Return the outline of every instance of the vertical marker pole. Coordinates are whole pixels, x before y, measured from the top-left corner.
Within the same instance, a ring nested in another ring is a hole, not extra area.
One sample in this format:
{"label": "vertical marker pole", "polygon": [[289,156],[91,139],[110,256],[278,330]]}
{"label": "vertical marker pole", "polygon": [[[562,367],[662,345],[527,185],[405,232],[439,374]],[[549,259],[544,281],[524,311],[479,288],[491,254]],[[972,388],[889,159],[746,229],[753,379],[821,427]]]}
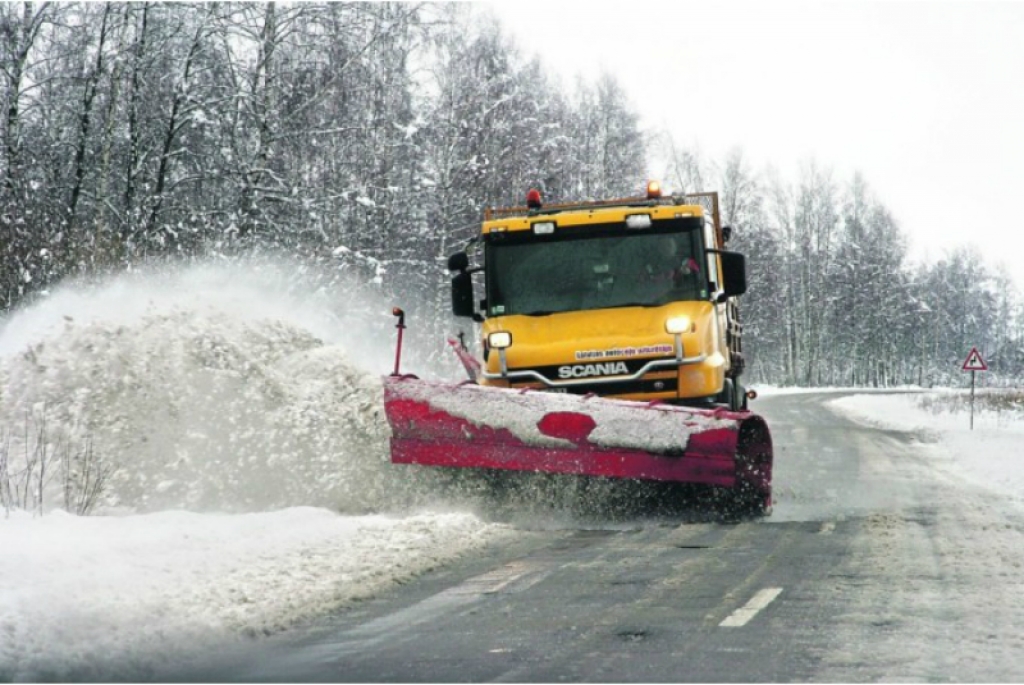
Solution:
{"label": "vertical marker pole", "polygon": [[976,373],[973,369],[971,372],[972,383],[971,388],[971,398],[970,421],[970,430],[974,431],[973,430],[974,420],[974,411],[975,389],[975,375]]}
{"label": "vertical marker pole", "polygon": [[405,314],[403,310],[397,307],[393,307],[393,313],[398,319],[396,326],[398,332],[396,349],[395,364],[392,376],[400,376],[400,364],[404,330],[406,327],[404,323]]}

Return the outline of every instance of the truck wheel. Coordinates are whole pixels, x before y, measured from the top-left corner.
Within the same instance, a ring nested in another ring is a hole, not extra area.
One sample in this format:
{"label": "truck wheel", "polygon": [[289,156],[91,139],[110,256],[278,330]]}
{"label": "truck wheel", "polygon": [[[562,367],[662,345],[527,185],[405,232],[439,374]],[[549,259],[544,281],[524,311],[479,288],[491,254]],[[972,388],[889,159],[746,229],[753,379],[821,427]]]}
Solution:
{"label": "truck wheel", "polygon": [[717,403],[728,406],[730,410],[734,410],[735,400],[735,384],[733,378],[725,378],[722,389],[717,398]]}
{"label": "truck wheel", "polygon": [[745,388],[735,379],[726,377],[720,397],[721,403],[727,405],[731,411],[745,411],[747,408],[747,400]]}

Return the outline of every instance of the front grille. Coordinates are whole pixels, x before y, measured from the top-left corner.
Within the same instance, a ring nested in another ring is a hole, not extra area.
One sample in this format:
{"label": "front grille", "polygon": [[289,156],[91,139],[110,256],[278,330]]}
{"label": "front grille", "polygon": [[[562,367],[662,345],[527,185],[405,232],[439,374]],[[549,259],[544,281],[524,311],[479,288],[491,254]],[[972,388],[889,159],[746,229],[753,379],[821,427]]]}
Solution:
{"label": "front grille", "polygon": [[534,387],[538,389],[570,394],[581,395],[592,393],[604,396],[615,395],[663,393],[667,392],[678,392],[678,380],[676,376],[668,378],[648,380],[644,379],[630,381],[602,382],[589,383],[551,388],[545,387],[537,388],[535,382],[515,383],[510,386],[514,388]]}
{"label": "front grille", "polygon": [[[596,372],[591,376],[595,381],[599,381],[601,377],[628,375],[637,373],[652,360],[648,358],[643,359],[619,360],[608,360],[582,361],[570,363],[538,367],[532,369],[544,377],[554,382],[558,382],[587,377],[585,376],[574,376],[564,377],[560,374],[560,370],[567,367],[589,367],[594,370],[602,365],[616,365],[618,370],[607,373]],[[625,371],[622,370],[620,364],[625,366]],[[513,372],[518,369],[509,369]]]}

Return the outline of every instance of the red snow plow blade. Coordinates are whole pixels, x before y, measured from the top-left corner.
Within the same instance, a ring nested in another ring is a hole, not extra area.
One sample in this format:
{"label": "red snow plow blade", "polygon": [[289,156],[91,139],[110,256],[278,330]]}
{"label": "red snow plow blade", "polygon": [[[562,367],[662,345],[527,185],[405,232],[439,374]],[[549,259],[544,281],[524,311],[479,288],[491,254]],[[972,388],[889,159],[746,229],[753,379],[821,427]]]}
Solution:
{"label": "red snow plow blade", "polygon": [[432,466],[495,469],[704,484],[732,489],[745,505],[761,513],[769,512],[771,501],[772,444],[765,421],[750,412],[704,409],[544,392],[489,388],[470,383],[455,385],[427,382],[412,376],[388,376],[384,381],[386,414],[392,430],[391,462]]}

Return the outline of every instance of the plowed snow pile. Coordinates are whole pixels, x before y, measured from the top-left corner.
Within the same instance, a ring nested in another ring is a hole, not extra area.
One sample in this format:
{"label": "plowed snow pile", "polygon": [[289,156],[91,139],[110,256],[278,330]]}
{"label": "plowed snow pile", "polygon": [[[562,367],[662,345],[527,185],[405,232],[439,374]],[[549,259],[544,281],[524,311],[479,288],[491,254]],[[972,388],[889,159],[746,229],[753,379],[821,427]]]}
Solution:
{"label": "plowed snow pile", "polygon": [[[470,514],[424,508],[437,497],[424,471],[394,467],[388,460],[380,381],[353,361],[350,350],[378,369],[387,368],[384,359],[367,360],[367,349],[388,349],[391,341],[375,340],[365,317],[353,316],[359,293],[289,294],[294,269],[262,266],[259,270],[209,266],[127,275],[96,286],[67,287],[11,317],[0,333],[0,420],[12,466],[26,455],[25,438],[44,433],[46,443],[91,447],[98,461],[113,469],[95,515],[84,519],[53,510],[42,516],[13,511],[0,524],[0,679],[142,678],[151,666],[186,655],[192,649],[265,633],[372,594],[510,533],[504,527],[486,523]],[[62,484],[53,480],[46,485],[46,510],[62,506]]]}
{"label": "plowed snow pile", "polygon": [[44,414],[51,440],[66,435],[78,443],[90,439],[97,455],[115,467],[106,502],[138,511],[155,511],[171,507],[214,511],[258,510],[289,505],[319,505],[348,512],[375,509],[410,499],[404,472],[389,465],[379,377],[354,366],[341,343],[330,344],[312,330],[343,327],[341,322],[273,289],[281,273],[246,274],[210,268],[125,278],[87,292],[63,291],[12,321],[2,339],[4,389],[0,409],[4,425],[18,427],[31,415],[34,425]]}

